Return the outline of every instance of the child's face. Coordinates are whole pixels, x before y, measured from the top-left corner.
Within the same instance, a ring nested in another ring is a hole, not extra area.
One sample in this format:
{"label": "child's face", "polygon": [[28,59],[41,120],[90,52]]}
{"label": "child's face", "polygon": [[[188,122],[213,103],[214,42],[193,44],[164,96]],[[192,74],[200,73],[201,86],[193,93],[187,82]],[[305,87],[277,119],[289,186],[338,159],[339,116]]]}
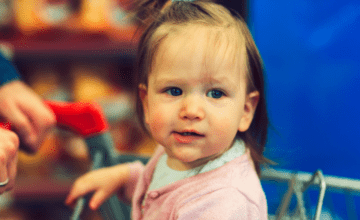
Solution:
{"label": "child's face", "polygon": [[154,62],[153,67],[148,79],[148,86],[140,85],[140,96],[143,103],[145,120],[154,139],[163,145],[168,156],[167,164],[172,168],[178,170],[187,170],[203,164],[225,152],[231,146],[238,131],[243,132],[247,130],[251,123],[259,96],[257,91],[246,95],[245,52],[241,59],[244,64],[238,68],[242,71],[234,71],[234,63],[229,61],[228,54],[224,45],[219,45],[216,56],[205,56],[208,52],[205,35],[187,33],[185,37],[170,37],[161,44]]}

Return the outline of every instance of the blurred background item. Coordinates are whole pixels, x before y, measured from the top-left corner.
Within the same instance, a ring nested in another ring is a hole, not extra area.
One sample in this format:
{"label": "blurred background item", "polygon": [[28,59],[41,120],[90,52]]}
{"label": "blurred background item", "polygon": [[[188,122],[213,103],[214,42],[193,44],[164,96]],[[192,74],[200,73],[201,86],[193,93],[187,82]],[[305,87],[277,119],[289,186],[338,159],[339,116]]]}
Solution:
{"label": "blurred background item", "polygon": [[[119,151],[136,154],[145,154],[150,156],[153,152],[154,144],[141,130],[134,116],[133,85],[133,66],[139,34],[135,34],[137,26],[129,16],[127,10],[132,1],[120,0],[0,0],[0,51],[6,58],[14,63],[23,79],[27,83],[40,95],[46,99],[62,101],[95,101],[101,104],[110,123],[110,131],[113,136],[115,146]],[[0,219],[69,219],[72,210],[63,205],[65,197],[73,180],[88,170],[90,166],[89,156],[83,139],[68,131],[56,130],[47,137],[37,154],[29,155],[22,152],[19,155],[17,184],[14,190],[0,196]],[[101,219],[97,213],[89,211],[83,215],[84,219]]]}

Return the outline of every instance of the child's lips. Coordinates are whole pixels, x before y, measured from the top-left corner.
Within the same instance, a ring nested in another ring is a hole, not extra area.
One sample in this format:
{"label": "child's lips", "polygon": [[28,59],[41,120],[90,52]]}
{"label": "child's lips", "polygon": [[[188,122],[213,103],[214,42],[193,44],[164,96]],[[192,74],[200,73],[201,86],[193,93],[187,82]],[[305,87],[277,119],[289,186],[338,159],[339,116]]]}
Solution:
{"label": "child's lips", "polygon": [[197,140],[201,139],[206,136],[195,131],[184,131],[182,132],[173,132],[173,136],[174,138],[177,142],[187,144]]}

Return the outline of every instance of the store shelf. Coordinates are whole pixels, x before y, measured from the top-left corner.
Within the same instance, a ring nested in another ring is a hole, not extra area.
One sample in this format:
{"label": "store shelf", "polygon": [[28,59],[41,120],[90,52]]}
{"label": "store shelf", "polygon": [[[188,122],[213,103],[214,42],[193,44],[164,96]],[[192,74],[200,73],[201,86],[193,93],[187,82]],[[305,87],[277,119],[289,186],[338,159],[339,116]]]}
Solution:
{"label": "store shelf", "polygon": [[12,196],[17,201],[26,201],[30,200],[33,202],[37,202],[56,201],[63,200],[67,195],[74,180],[72,179],[58,179],[47,177],[23,177],[17,179],[15,188],[14,188]]}
{"label": "store shelf", "polygon": [[135,28],[128,30],[124,30],[123,34],[119,35],[118,39],[115,40],[108,37],[106,33],[100,32],[71,32],[63,30],[59,30],[53,29],[49,30],[45,30],[29,36],[18,34],[13,38],[0,40],[0,42],[8,43],[13,47],[15,59],[26,60],[38,60],[36,59],[51,60],[86,59],[128,59],[133,59],[135,56],[138,37],[135,33]]}

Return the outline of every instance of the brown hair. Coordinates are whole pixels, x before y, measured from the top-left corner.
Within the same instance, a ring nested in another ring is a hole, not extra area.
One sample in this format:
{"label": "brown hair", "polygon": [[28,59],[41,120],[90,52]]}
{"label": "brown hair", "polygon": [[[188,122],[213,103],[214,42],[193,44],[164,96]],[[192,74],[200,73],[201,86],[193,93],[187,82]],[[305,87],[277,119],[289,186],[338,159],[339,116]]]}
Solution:
{"label": "brown hair", "polygon": [[[135,15],[142,23],[146,28],[141,37],[138,48],[137,55],[136,85],[142,84],[147,85],[148,75],[150,72],[152,63],[160,44],[169,34],[173,29],[171,27],[185,26],[191,24],[206,25],[204,26],[236,30],[237,36],[236,41],[243,41],[239,44],[246,48],[246,58],[248,81],[247,92],[258,91],[260,96],[257,108],[252,122],[249,128],[246,132],[238,132],[236,136],[242,138],[250,149],[252,159],[253,159],[257,173],[260,175],[260,164],[268,161],[263,157],[267,136],[268,120],[265,97],[264,81],[262,60],[251,34],[244,20],[237,14],[228,10],[222,6],[208,1],[201,0],[193,2],[175,2],[171,3],[166,0],[138,0],[135,5]],[[137,104],[136,108],[139,119],[143,128],[147,131],[144,121],[144,114],[142,104],[137,90]],[[159,27],[170,27],[164,29]],[[239,51],[243,48],[237,48]],[[158,33],[161,28],[162,30]]]}

